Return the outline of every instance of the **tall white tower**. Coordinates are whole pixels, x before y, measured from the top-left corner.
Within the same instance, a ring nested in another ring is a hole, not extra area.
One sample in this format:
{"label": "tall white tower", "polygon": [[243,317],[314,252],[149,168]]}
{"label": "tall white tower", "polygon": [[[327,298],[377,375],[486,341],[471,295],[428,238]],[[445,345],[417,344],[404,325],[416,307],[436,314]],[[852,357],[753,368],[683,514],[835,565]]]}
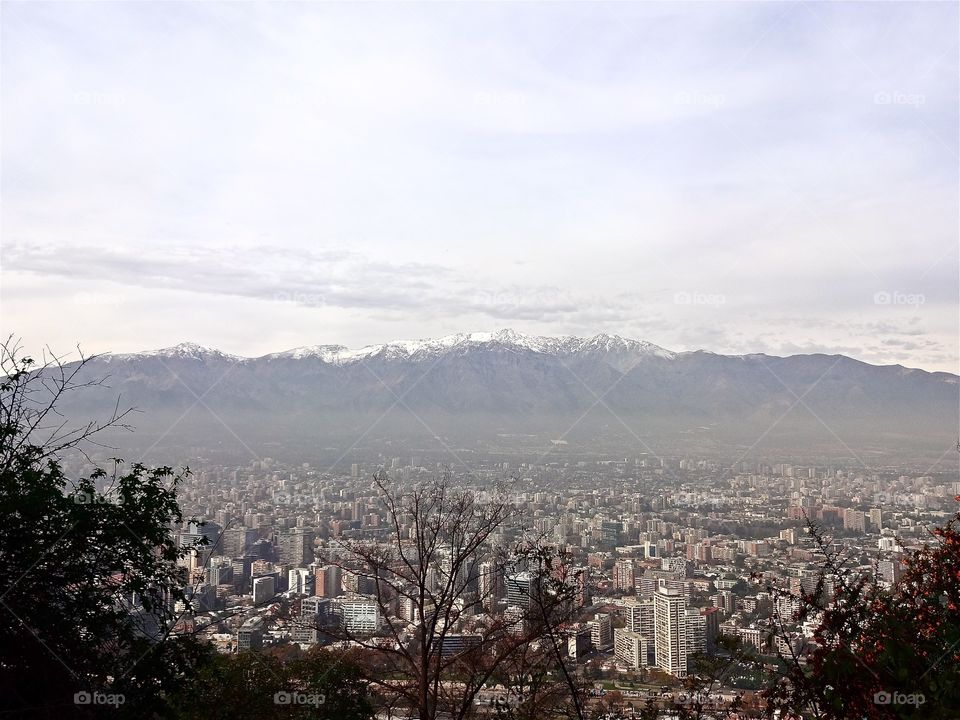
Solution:
{"label": "tall white tower", "polygon": [[686,678],[688,649],[686,601],[684,595],[678,590],[670,588],[660,588],[654,594],[655,650],[656,663],[664,671],[679,678]]}

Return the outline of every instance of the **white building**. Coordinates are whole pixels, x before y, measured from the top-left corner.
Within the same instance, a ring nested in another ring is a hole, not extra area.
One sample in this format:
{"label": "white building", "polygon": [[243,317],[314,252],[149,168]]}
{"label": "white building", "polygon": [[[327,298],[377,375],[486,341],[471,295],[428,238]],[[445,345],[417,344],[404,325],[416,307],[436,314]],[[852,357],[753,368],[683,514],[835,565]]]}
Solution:
{"label": "white building", "polygon": [[683,594],[678,590],[670,588],[660,588],[653,594],[655,621],[655,653],[657,666],[666,672],[679,678],[684,678],[687,674],[687,660],[688,654],[686,601]]}
{"label": "white building", "polygon": [[296,568],[288,571],[288,587],[289,591],[304,595],[312,595],[315,588],[314,577],[308,569],[304,568]]}
{"label": "white building", "polygon": [[349,632],[359,634],[370,634],[375,632],[379,629],[381,620],[380,610],[376,601],[358,596],[346,596],[335,599],[335,611],[339,616],[343,625]]}
{"label": "white building", "polygon": [[631,668],[638,669],[647,665],[649,640],[638,633],[625,628],[616,628],[614,632],[614,651],[617,658],[623,660]]}
{"label": "white building", "polygon": [[591,640],[594,647],[599,650],[607,649],[613,645],[613,635],[612,620],[609,614],[605,613],[595,613],[593,622],[591,620]]}

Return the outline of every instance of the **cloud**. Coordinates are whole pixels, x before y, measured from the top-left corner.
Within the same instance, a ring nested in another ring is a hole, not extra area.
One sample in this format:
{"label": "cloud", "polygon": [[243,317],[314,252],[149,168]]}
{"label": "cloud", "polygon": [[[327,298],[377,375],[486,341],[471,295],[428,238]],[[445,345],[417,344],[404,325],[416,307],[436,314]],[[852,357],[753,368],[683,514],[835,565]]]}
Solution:
{"label": "cloud", "polygon": [[615,306],[609,300],[579,296],[570,291],[548,286],[518,286],[480,287],[447,267],[425,263],[394,263],[372,260],[360,253],[341,250],[302,250],[262,245],[253,247],[211,248],[174,246],[137,251],[125,248],[77,245],[45,246],[13,242],[2,247],[2,262],[6,271],[69,278],[84,285],[105,281],[142,287],[246,298],[313,307],[434,313],[441,307],[445,314],[475,313],[497,320],[546,320],[552,317],[574,318],[583,323],[607,321],[625,318],[631,306],[623,299]]}
{"label": "cloud", "polygon": [[[252,353],[210,310],[247,317],[251,344],[378,341],[508,325],[530,332],[634,335],[674,349],[708,348],[735,353],[796,348],[848,349],[865,357],[957,370],[958,341],[957,6],[946,4],[481,4],[443,5],[71,4],[22,3],[5,6],[3,47],[4,323],[44,333],[42,340],[151,347],[169,333]],[[124,303],[96,303],[97,289],[69,286],[69,280],[117,286]],[[85,326],[70,304],[79,291],[102,322]],[[139,315],[141,285],[163,299]],[[41,303],[44,289],[59,302]]]}

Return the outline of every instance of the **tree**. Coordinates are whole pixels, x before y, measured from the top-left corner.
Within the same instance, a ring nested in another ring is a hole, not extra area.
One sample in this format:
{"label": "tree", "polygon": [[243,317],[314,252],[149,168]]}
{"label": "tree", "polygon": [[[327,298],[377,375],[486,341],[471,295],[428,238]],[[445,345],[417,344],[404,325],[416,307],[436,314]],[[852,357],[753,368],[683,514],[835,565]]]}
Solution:
{"label": "tree", "polygon": [[[891,588],[879,582],[876,573],[866,573],[848,566],[840,551],[835,550],[819,528],[810,522],[809,530],[823,559],[819,581],[813,590],[793,597],[799,606],[793,622],[816,621],[812,642],[798,651],[782,654],[785,671],[765,689],[769,712],[781,711],[819,718],[881,718],[898,717],[955,718],[960,710],[960,513],[955,514],[944,526],[933,529],[928,543],[901,558],[904,569],[901,579]],[[783,590],[770,588],[783,597]]]}
{"label": "tree", "polygon": [[578,675],[569,658],[567,628],[579,613],[576,598],[580,576],[571,569],[564,553],[547,543],[544,535],[519,541],[514,550],[515,556],[535,580],[530,587],[534,590],[528,593],[528,606],[521,625],[510,637],[515,646],[512,652],[500,652],[503,660],[494,671],[493,679],[509,690],[511,702],[498,707],[498,714],[507,720],[533,720],[544,717],[568,717],[581,719],[587,716],[588,681]]}
{"label": "tree", "polygon": [[172,529],[185,521],[176,500],[176,487],[183,475],[167,467],[153,469],[116,460],[109,472],[100,468],[79,479],[68,478],[62,468],[62,454],[97,446],[96,435],[106,428],[124,427],[125,413],[116,412],[105,421],[73,425],[58,412],[57,405],[66,395],[98,383],[79,380],[87,358],[69,366],[55,356],[38,365],[9,340],[0,346],[0,571],[5,583],[0,596],[0,687],[5,710],[35,717],[63,717],[65,707],[78,714],[118,709],[129,716],[162,696],[164,688],[185,675],[203,652],[191,639],[170,642],[176,603],[190,604],[183,591],[187,577],[177,563],[193,548],[179,547]]}
{"label": "tree", "polygon": [[[488,494],[456,488],[447,475],[399,488],[383,470],[372,477],[388,519],[387,537],[379,540],[345,540],[331,550],[328,560],[367,585],[367,595],[372,595],[382,623],[377,633],[363,633],[344,620],[335,633],[369,651],[371,670],[367,676],[387,706],[417,711],[420,720],[431,720],[439,716],[461,719],[472,716],[482,692],[512,661],[531,649],[533,642],[550,639],[544,628],[558,619],[548,613],[548,624],[534,614],[544,579],[541,566],[529,567],[530,553],[507,554],[502,544],[492,542],[494,534],[513,526],[520,515],[500,487]],[[495,588],[508,567],[529,570],[523,586],[534,594],[525,611],[507,616],[494,608]]]}
{"label": "tree", "polygon": [[316,648],[301,656],[285,659],[274,653],[245,652],[238,655],[210,655],[187,681],[176,690],[168,703],[176,709],[175,718],[185,720],[202,717],[206,720],[277,720],[300,717],[321,720],[367,720],[373,717],[372,708],[358,666],[347,653],[335,654],[327,650]]}

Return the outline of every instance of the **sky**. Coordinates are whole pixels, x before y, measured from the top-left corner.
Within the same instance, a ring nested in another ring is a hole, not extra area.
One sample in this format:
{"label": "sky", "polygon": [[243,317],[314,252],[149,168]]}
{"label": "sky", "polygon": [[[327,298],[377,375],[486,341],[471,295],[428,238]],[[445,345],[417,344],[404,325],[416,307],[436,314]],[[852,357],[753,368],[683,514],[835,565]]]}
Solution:
{"label": "sky", "polygon": [[870,362],[958,372],[958,216],[958,5],[954,3],[577,3],[1,3],[0,331],[22,338],[27,349],[133,352],[190,341],[248,357],[313,344],[361,345],[502,328],[543,335],[615,333],[677,350],[706,349],[723,353],[843,353]]}

